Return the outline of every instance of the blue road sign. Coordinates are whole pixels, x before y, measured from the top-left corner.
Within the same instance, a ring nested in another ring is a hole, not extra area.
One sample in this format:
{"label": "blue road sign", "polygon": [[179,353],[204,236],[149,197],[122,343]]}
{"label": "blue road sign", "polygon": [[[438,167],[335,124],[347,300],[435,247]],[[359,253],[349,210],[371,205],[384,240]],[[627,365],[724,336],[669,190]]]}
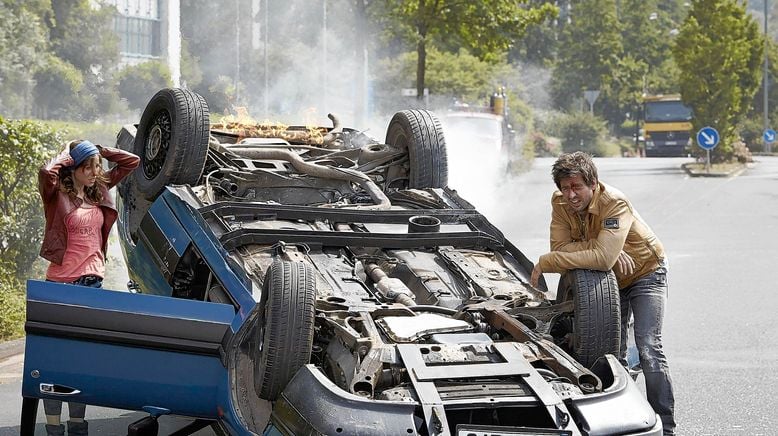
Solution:
{"label": "blue road sign", "polygon": [[763,138],[766,143],[771,143],[775,142],[776,138],[776,131],[772,129],[766,129],[763,134]]}
{"label": "blue road sign", "polygon": [[710,150],[714,148],[718,145],[720,138],[718,131],[712,127],[707,126],[700,129],[697,134],[697,144],[702,148],[706,150]]}

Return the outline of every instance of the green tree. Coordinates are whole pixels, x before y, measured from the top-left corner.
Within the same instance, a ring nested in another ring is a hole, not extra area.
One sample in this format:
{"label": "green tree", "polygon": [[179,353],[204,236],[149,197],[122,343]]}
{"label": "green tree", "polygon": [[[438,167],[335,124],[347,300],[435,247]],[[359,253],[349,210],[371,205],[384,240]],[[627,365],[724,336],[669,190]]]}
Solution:
{"label": "green tree", "polygon": [[43,234],[44,217],[40,198],[36,188],[37,184],[38,169],[61,141],[59,134],[46,126],[35,122],[6,120],[0,117],[0,262],[14,266],[16,277],[22,279],[27,277],[38,254]]}
{"label": "green tree", "polygon": [[159,89],[172,86],[171,76],[168,67],[164,62],[156,61],[148,61],[137,65],[126,67],[117,74],[118,90],[121,97],[126,99],[130,108],[135,109],[143,109],[151,98]]}
{"label": "green tree", "polygon": [[70,110],[78,106],[79,95],[84,87],[84,79],[82,73],[73,65],[53,55],[49,55],[46,63],[38,69],[34,76],[36,83],[34,93],[36,101],[36,115],[42,119],[61,118],[66,119],[70,118]]}
{"label": "green tree", "polygon": [[89,0],[72,0],[70,1],[52,1],[53,16],[49,22],[50,32],[50,41],[52,49],[57,56],[69,62],[81,71],[85,72],[94,67],[113,68],[119,61],[119,36],[114,32],[112,19],[116,13],[116,8],[103,2],[100,8],[93,8]]}
{"label": "green tree", "polygon": [[583,100],[583,90],[601,90],[596,106],[597,111],[601,113],[609,100],[617,100],[612,90],[613,78],[622,54],[622,46],[620,34],[620,25],[616,16],[615,0],[582,0],[574,5],[570,24],[566,26],[562,32],[556,64],[552,73],[551,94],[557,108],[570,109],[578,105],[584,106]]}
{"label": "green tree", "polygon": [[507,51],[513,41],[521,37],[529,27],[555,15],[557,10],[553,5],[546,3],[536,7],[524,7],[525,0],[487,0],[475,2],[465,2],[453,0],[422,0],[410,2],[401,0],[387,0],[378,15],[385,17],[390,23],[387,27],[399,32],[400,37],[406,42],[412,43],[415,47],[417,55],[416,76],[416,86],[419,98],[423,98],[423,91],[426,85],[427,51],[433,40],[444,47],[454,45],[468,49],[472,53],[482,59],[498,56]]}
{"label": "green tree", "polygon": [[[764,41],[755,22],[745,11],[745,7],[736,0],[692,0],[691,10],[681,29],[673,54],[681,73],[680,87],[683,100],[694,110],[695,116],[693,123],[695,131],[704,126],[712,126],[718,129],[722,142],[712,152],[712,158],[716,161],[729,161],[733,159],[737,124],[748,111],[760,82]],[[696,148],[695,152],[702,153],[702,149]]]}
{"label": "green tree", "polygon": [[[117,14],[115,7],[103,2],[96,8],[90,0],[51,1],[51,12],[47,17],[50,36],[50,46],[53,53],[65,63],[73,66],[82,74],[83,86],[71,101],[71,109],[62,116],[71,119],[94,119],[118,106],[118,95],[114,89],[114,83],[111,74],[118,64],[119,58],[119,38],[114,29],[112,19]],[[49,90],[39,82],[37,91],[38,95],[45,95]]]}
{"label": "green tree", "polygon": [[38,4],[34,2],[18,2],[10,0],[1,0],[0,5],[0,113],[9,116],[21,117],[29,115],[32,104],[31,91],[34,83],[30,73],[35,71],[45,62],[47,31],[40,18],[36,15]]}

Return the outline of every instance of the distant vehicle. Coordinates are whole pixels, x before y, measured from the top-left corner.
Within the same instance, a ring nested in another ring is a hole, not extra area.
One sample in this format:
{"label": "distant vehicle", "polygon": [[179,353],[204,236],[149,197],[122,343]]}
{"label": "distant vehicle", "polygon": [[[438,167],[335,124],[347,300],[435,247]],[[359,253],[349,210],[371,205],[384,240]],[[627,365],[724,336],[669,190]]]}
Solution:
{"label": "distant vehicle", "polygon": [[507,96],[501,91],[493,94],[490,98],[489,106],[478,106],[457,102],[446,110],[438,112],[446,135],[450,178],[453,188],[477,197],[479,193],[469,190],[477,177],[479,186],[485,188],[500,181],[511,169],[515,161],[522,158],[516,139],[516,133],[507,118]]}
{"label": "distant vehicle", "polygon": [[171,413],[196,419],[180,436],[209,425],[222,435],[566,435],[661,435],[661,422],[614,354],[619,350],[620,322],[618,289],[612,273],[574,269],[561,278],[555,301],[528,283],[533,264],[497,228],[447,185],[446,143],[439,121],[430,111],[406,110],[394,114],[383,143],[333,121],[333,127],[271,126],[241,123],[211,124],[205,99],[186,89],[163,89],[152,98],[137,125],[124,125],[117,138],[118,146],[141,155],[141,166],[119,187],[119,236],[137,293],[114,292],[29,280],[21,434],[33,434],[39,398],[55,398],[150,413],[132,425],[129,435],[156,434],[157,416]]}
{"label": "distant vehicle", "polygon": [[646,157],[679,157],[688,155],[691,144],[691,135],[693,114],[691,109],[682,102],[680,95],[673,94],[671,95],[647,95],[643,96],[642,125]]}

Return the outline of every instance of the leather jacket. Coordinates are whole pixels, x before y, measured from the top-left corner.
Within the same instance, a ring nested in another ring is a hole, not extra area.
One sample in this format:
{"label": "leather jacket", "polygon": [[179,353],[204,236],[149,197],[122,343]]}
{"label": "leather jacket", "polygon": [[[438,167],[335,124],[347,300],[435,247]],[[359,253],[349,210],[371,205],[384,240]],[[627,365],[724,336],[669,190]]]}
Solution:
{"label": "leather jacket", "polygon": [[614,270],[620,289],[624,289],[638,279],[654,271],[661,265],[665,258],[663,245],[651,229],[643,220],[623,193],[606,184],[599,182],[595,190],[586,215],[582,217],[570,210],[561,192],[557,191],[552,195],[552,219],[550,228],[551,252],[540,256],[538,263],[543,272],[563,273],[568,270],[579,268],[606,271],[613,268],[621,250],[631,256],[635,263],[635,270],[628,276]]}
{"label": "leather jacket", "polygon": [[[66,250],[68,237],[64,218],[80,205],[82,200],[73,198],[60,190],[59,172],[61,168],[73,165],[73,161],[67,149],[39,169],[38,187],[43,203],[46,221],[44,237],[40,252],[42,257],[56,264],[61,264]],[[113,198],[108,191],[139,165],[139,157],[131,153],[113,147],[100,147],[100,156],[117,165],[104,173],[108,180],[107,186],[102,187],[102,200],[99,205],[104,217],[104,223],[101,230],[103,255],[106,253],[109,232],[118,215]]]}

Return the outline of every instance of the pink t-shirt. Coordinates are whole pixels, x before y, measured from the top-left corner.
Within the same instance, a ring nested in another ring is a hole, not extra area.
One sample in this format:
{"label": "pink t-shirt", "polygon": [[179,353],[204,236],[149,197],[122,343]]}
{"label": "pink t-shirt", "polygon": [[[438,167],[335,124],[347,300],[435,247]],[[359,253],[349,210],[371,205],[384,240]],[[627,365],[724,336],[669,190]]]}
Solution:
{"label": "pink t-shirt", "polygon": [[84,202],[64,218],[69,238],[61,266],[50,262],[46,275],[46,279],[58,282],[72,282],[84,275],[96,275],[104,278],[105,268],[105,262],[101,247],[102,243],[101,229],[104,221],[103,213],[99,206]]}

